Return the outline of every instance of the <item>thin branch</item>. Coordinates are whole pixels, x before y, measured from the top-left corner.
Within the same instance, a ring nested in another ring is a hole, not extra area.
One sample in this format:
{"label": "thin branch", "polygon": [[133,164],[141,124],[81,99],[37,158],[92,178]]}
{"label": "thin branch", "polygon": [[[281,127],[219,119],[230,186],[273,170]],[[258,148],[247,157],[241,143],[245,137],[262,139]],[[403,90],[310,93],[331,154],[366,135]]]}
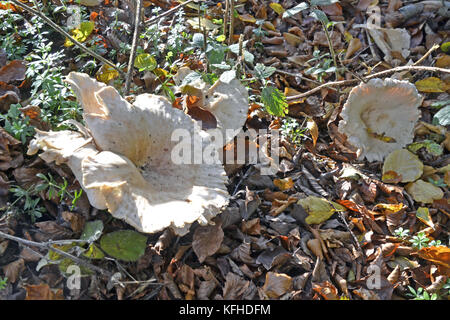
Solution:
{"label": "thin branch", "polygon": [[136,51],[138,43],[139,33],[141,20],[142,0],[136,0],[135,20],[134,33],[133,37],[131,50],[129,59],[128,68],[126,76],[125,89],[125,95],[128,95],[130,90],[131,79],[133,74],[134,68],[134,64],[136,56]]}
{"label": "thin branch", "polygon": [[54,251],[62,256],[70,259],[79,265],[90,269],[99,273],[106,276],[111,277],[112,273],[108,271],[98,267],[84,260],[74,256],[68,253],[56,248],[50,244],[55,242],[44,242],[42,243],[28,240],[13,236],[6,233],[0,231],[0,237],[11,240],[15,241],[29,247],[37,247],[48,250]]}
{"label": "thin branch", "polygon": [[[366,79],[369,79],[386,75],[392,73],[403,71],[426,71],[435,72],[450,73],[450,69],[446,69],[434,67],[422,66],[401,66],[383,71],[367,76],[366,75]],[[319,91],[323,88],[337,86],[343,86],[352,84],[356,83],[360,81],[359,79],[353,79],[349,80],[345,80],[326,83],[312,89],[304,93],[298,95],[286,97],[288,101],[300,99],[306,97]]]}
{"label": "thin branch", "polygon": [[426,52],[424,56],[423,56],[412,65],[415,66],[421,64],[431,53],[441,47],[437,44],[433,44],[435,45],[427,52]]}
{"label": "thin branch", "polygon": [[148,27],[148,26],[156,23],[161,19],[164,17],[169,15],[177,11],[195,0],[189,0],[169,10],[158,16],[152,18],[144,22],[144,25]]}
{"label": "thin branch", "polygon": [[16,5],[29,12],[41,18],[54,29],[66,37],[70,39],[70,41],[83,50],[95,58],[117,70],[123,77],[124,72],[121,70],[110,61],[101,56],[85,46],[81,43],[76,40],[68,33],[50,19],[42,13],[29,7],[29,6],[22,3],[17,0],[8,0]]}

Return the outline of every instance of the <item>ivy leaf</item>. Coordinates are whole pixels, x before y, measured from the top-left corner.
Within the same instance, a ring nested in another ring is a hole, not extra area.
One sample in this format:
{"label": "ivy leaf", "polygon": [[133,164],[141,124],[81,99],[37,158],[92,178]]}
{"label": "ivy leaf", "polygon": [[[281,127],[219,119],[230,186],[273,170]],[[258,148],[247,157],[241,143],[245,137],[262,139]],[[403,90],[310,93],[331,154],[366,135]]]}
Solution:
{"label": "ivy leaf", "polygon": [[115,258],[125,261],[130,261],[128,262],[136,261],[144,254],[146,246],[147,237],[137,232],[130,230],[123,230],[114,232],[105,235],[101,238],[100,243],[101,249],[105,251],[109,255]]}
{"label": "ivy leaf", "polygon": [[261,93],[261,99],[267,111],[271,114],[275,116],[281,117],[286,115],[288,109],[288,105],[285,95],[276,88],[272,86],[267,86],[269,87],[264,87]]}
{"label": "ivy leaf", "polygon": [[282,17],[283,19],[291,17],[299,13],[304,10],[309,8],[309,7],[308,3],[304,2],[303,2],[294,7],[289,9],[284,12]]}
{"label": "ivy leaf", "polygon": [[450,105],[447,105],[447,106],[441,109],[434,115],[433,120],[433,124],[436,125],[440,124],[438,125],[446,126],[450,124]]}
{"label": "ivy leaf", "polygon": [[272,67],[268,67],[263,64],[259,63],[254,67],[255,74],[254,74],[257,79],[262,80],[270,77],[276,70],[276,68]]}

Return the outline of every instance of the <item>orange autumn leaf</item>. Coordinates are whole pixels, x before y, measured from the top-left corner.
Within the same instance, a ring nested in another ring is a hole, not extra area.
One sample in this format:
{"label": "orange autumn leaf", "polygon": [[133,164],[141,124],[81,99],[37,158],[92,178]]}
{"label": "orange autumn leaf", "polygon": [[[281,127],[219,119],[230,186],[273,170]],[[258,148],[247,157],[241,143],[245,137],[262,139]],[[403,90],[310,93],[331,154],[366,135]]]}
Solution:
{"label": "orange autumn leaf", "polygon": [[335,286],[326,280],[325,282],[324,282],[320,284],[313,284],[313,290],[318,293],[326,300],[339,300],[338,292]]}
{"label": "orange autumn leaf", "polygon": [[381,204],[377,204],[373,209],[374,210],[378,210],[382,212],[378,214],[390,215],[388,214],[396,213],[405,208],[405,205],[402,203],[395,204],[379,203]]}
{"label": "orange autumn leaf", "polygon": [[420,257],[426,260],[436,263],[445,267],[446,268],[450,268],[450,248],[449,248],[445,246],[434,246],[430,247],[427,247],[423,248],[418,252],[419,256]]}
{"label": "orange autumn leaf", "polygon": [[42,283],[44,284],[34,285],[25,285],[26,293],[26,300],[64,300],[62,289],[53,290],[47,285],[49,284]]}
{"label": "orange autumn leaf", "polygon": [[288,190],[292,188],[294,185],[294,183],[291,177],[287,177],[289,178],[280,179],[276,179],[273,181],[274,185],[280,189],[282,191]]}

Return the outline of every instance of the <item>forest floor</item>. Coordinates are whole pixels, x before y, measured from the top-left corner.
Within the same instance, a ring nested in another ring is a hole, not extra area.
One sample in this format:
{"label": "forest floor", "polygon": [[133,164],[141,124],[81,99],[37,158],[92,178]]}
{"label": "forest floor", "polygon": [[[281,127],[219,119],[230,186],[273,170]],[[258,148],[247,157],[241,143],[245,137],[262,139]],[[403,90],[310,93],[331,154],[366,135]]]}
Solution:
{"label": "forest floor", "polygon": [[[133,71],[127,75],[134,30],[136,5],[133,0],[13,0],[0,3],[0,300],[43,299],[117,299],[354,300],[448,300],[450,296],[449,200],[450,168],[450,97],[450,29],[448,1],[373,0],[314,0],[303,2],[291,0],[184,1],[168,0],[144,0]],[[185,65],[211,83],[232,69],[249,91],[249,110],[244,130],[271,129],[280,132],[278,172],[264,176],[253,163],[226,165],[230,202],[209,226],[192,225],[189,233],[179,238],[168,229],[154,234],[139,233],[123,221],[113,218],[107,210],[94,209],[68,166],[45,162],[38,155],[27,156],[28,145],[38,131],[69,129],[68,119],[83,122],[83,110],[64,79],[72,71],[82,72],[115,88],[129,100],[141,93],[165,94],[175,107],[187,102],[173,91],[176,71]],[[352,100],[363,103],[365,97],[376,95],[369,79],[387,77],[405,81],[410,91],[399,88],[391,95],[379,93],[370,110],[360,109],[356,115],[343,108],[353,87],[361,84],[365,93]],[[405,96],[409,108],[418,99],[418,119],[408,123],[409,112],[385,109],[380,116],[366,116]],[[349,140],[339,127],[344,111],[351,121],[361,121],[356,127],[368,126],[361,136]],[[375,144],[399,145],[394,153],[366,157],[350,141],[359,141],[367,152]],[[386,135],[394,122],[401,138]],[[70,33],[85,49],[67,39],[60,30]],[[400,145],[412,122],[411,139]],[[377,126],[387,128],[385,133],[370,129]],[[131,240],[121,237],[126,229]]]}

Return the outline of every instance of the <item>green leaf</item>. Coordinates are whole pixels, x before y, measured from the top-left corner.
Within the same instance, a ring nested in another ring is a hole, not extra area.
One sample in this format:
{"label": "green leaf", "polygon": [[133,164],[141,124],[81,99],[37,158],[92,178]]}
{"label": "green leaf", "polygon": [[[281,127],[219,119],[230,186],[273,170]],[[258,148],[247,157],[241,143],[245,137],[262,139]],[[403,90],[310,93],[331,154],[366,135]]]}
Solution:
{"label": "green leaf", "polygon": [[439,109],[448,105],[450,105],[450,100],[445,100],[443,101],[439,101],[433,102],[430,106],[433,108]]}
{"label": "green leaf", "polygon": [[450,42],[446,42],[441,45],[441,50],[446,53],[449,53],[450,51]]}
{"label": "green leaf", "polygon": [[426,148],[427,152],[435,156],[439,156],[443,154],[443,149],[440,145],[435,142],[431,140],[423,140],[425,141],[415,142],[411,144],[406,148],[413,153],[417,153],[418,150],[422,148]]}
{"label": "green leaf", "polygon": [[140,70],[138,71],[142,71],[146,70],[150,71],[154,70],[157,66],[157,62],[153,56],[147,53],[142,53],[137,56],[135,60],[134,66]]}
{"label": "green leaf", "polygon": [[272,67],[268,67],[263,64],[259,63],[254,67],[255,74],[254,74],[257,79],[262,80],[270,77],[276,70],[276,68]]}
{"label": "green leaf", "polygon": [[440,124],[438,125],[446,126],[450,124],[450,105],[447,105],[447,106],[441,109],[434,115],[433,120],[433,124],[435,125]]}
{"label": "green leaf", "polygon": [[[83,42],[87,39],[94,29],[94,22],[90,21],[85,21],[80,24],[80,27],[71,31],[72,35],[73,38],[79,42]],[[69,47],[74,45],[74,43],[67,38],[65,42],[64,46]]]}
{"label": "green leaf", "polygon": [[100,241],[100,245],[101,249],[105,251],[109,255],[115,258],[125,261],[130,261],[128,262],[136,261],[144,254],[146,246],[147,237],[137,232],[130,230],[122,230],[107,234],[102,237]]}
{"label": "green leaf", "polygon": [[288,105],[285,95],[276,88],[272,86],[267,86],[269,87],[264,87],[261,93],[261,99],[267,111],[272,115],[281,117],[286,115],[288,109]]}
{"label": "green leaf", "polygon": [[101,237],[104,228],[103,223],[101,220],[96,220],[94,221],[90,221],[86,223],[83,231],[80,238],[81,240],[85,240],[90,243],[95,241]]}
{"label": "green leaf", "polygon": [[328,25],[329,21],[326,15],[323,11],[319,10],[313,10],[310,15],[311,16],[316,19],[323,23],[324,25]]}
{"label": "green leaf", "polygon": [[91,244],[86,252],[83,253],[83,257],[84,256],[90,259],[103,259],[105,255],[104,254],[95,244]]}
{"label": "green leaf", "polygon": [[303,2],[289,9],[284,12],[282,17],[283,19],[291,17],[299,13],[304,10],[309,8],[309,7],[308,3],[304,2]]}

